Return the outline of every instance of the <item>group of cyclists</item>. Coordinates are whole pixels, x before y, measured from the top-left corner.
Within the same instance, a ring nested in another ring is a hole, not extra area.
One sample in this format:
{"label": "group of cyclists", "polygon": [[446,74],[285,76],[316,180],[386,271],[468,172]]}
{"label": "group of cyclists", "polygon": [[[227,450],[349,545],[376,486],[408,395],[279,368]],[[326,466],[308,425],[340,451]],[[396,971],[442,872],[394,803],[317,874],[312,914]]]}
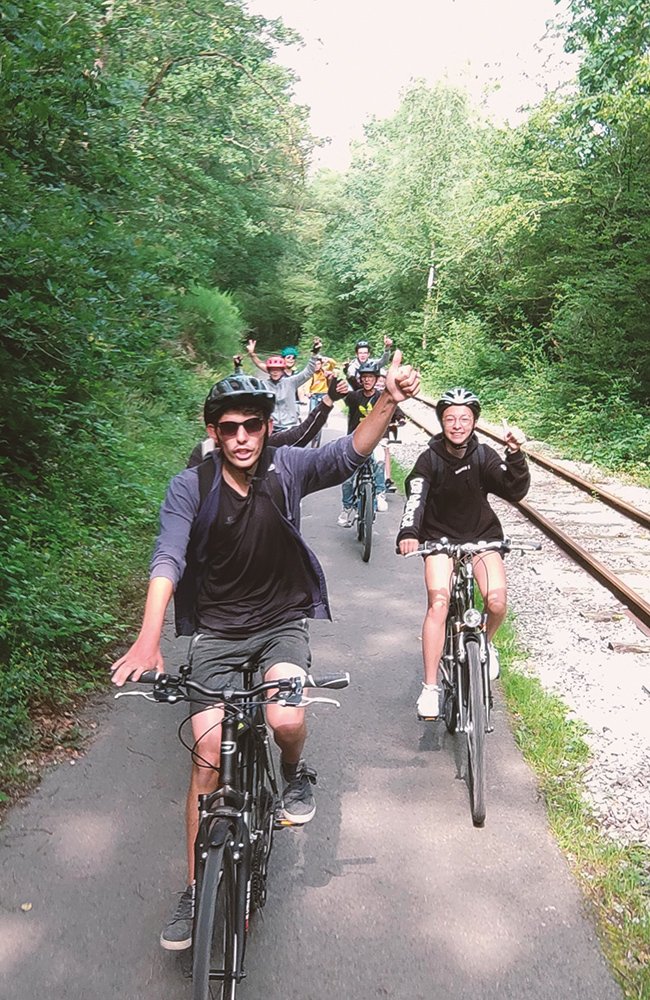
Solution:
{"label": "group of cyclists", "polygon": [[[160,644],[167,605],[174,599],[177,634],[191,636],[188,661],[193,679],[217,691],[234,686],[243,665],[253,657],[265,680],[306,675],[311,663],[308,620],[332,618],[322,565],[299,532],[302,497],[341,484],[344,506],[339,525],[350,506],[350,485],[356,469],[369,460],[395,420],[399,404],[418,395],[420,375],[396,350],[391,357],[392,341],[385,337],[382,357],[372,360],[368,342],[358,341],[353,359],[344,367],[345,379],[322,357],[320,340],[314,340],[307,365],[295,372],[297,353],[292,347],[261,362],[253,339],[246,344],[249,357],[266,378],[243,373],[241,356],[235,358],[235,373],[214,384],[203,406],[207,439],[194,450],[186,468],[172,480],[162,505],[141,629],[133,645],[111,667],[115,685],[138,679],[145,670],[164,670]],[[396,543],[399,554],[411,552],[423,541],[444,538],[461,541],[504,537],[501,527],[487,500],[488,491],[510,500],[522,498],[530,482],[519,429],[511,428],[506,437],[506,459],[476,440],[475,429],[481,404],[469,390],[455,389],[442,395],[437,407],[442,431],[433,437],[406,480],[406,502]],[[192,737],[201,747],[201,761],[192,763],[186,810],[188,884],[161,935],[161,946],[178,951],[191,946],[194,890],[193,849],[198,822],[197,797],[217,788],[222,710],[217,693],[213,702],[191,702]],[[267,721],[281,755],[283,820],[296,826],[310,822],[315,812],[313,786],[316,775],[302,757],[307,734],[304,709],[271,704],[267,707]],[[421,719],[439,716],[437,677],[450,585],[450,559],[437,553],[424,559],[427,610],[423,630],[424,683],[416,707]],[[501,556],[493,552],[476,559],[476,578],[486,603],[488,637],[491,641],[506,612],[506,587]],[[348,433],[316,448],[309,447],[338,398],[348,404]],[[295,390],[325,369],[327,377],[307,418],[301,421]],[[374,462],[380,483],[384,474],[382,462]]]}

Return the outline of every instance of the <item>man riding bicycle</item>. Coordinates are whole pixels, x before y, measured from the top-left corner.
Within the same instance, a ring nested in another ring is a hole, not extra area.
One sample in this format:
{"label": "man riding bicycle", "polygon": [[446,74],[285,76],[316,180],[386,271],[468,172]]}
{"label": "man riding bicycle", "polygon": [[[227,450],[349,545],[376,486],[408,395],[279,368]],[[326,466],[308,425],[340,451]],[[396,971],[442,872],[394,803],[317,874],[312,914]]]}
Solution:
{"label": "man riding bicycle", "polygon": [[[381,397],[381,392],[375,388],[380,372],[378,364],[372,361],[366,361],[357,369],[357,376],[362,388],[347,393],[343,398],[348,408],[348,434],[352,433],[368,415]],[[352,526],[354,519],[353,500],[354,488],[354,474],[342,485],[342,510],[336,523],[343,528]],[[385,495],[386,491],[383,453],[379,462],[373,455],[370,459],[375,482],[377,511],[386,511],[388,507]]]}
{"label": "man riding bicycle", "polygon": [[358,376],[360,366],[370,362],[375,365],[380,369],[388,364],[390,360],[390,352],[393,345],[392,339],[385,335],[383,339],[384,348],[384,352],[379,358],[373,359],[370,355],[370,346],[368,341],[364,339],[358,341],[355,345],[355,357],[344,364],[343,371],[350,384],[353,389],[361,389],[361,384]]}
{"label": "man riding bicycle", "polygon": [[[245,662],[254,657],[266,680],[304,675],[311,664],[307,618],[331,618],[323,569],[300,535],[300,501],[305,495],[340,483],[366,460],[384,433],[398,402],[417,393],[420,378],[410,366],[401,367],[397,351],[387,379],[387,387],[370,415],[353,433],[316,450],[269,446],[275,396],[266,383],[248,376],[230,376],[215,385],[206,399],[204,413],[207,431],[218,446],[212,454],[214,473],[209,489],[202,498],[201,466],[186,469],[172,480],[161,510],[160,531],[152,560],[150,581],[141,630],[134,644],[113,666],[113,681],[118,687],[149,669],[163,670],[160,642],[166,608],[175,591],[177,633],[192,636],[189,660],[194,680],[217,689],[238,684],[237,677]],[[193,741],[200,744],[200,761],[193,761],[186,813],[189,878],[187,887],[161,937],[161,945],[168,950],[183,950],[191,945],[193,893],[193,848],[198,822],[197,797],[217,788],[222,708],[215,697],[214,705],[195,700],[191,706]],[[316,774],[301,759],[307,731],[303,709],[269,704],[266,717],[281,753],[284,817],[290,822],[301,825],[312,818],[316,809],[311,786]]]}
{"label": "man riding bicycle", "polygon": [[[397,541],[398,552],[403,555],[414,552],[423,541],[438,541],[443,538],[460,543],[503,539],[503,528],[486,498],[489,492],[510,501],[522,500],[529,488],[530,476],[525,456],[520,449],[525,437],[517,427],[510,427],[506,434],[505,462],[494,449],[479,443],[474,431],[481,410],[478,398],[466,388],[458,387],[443,394],[435,408],[443,431],[431,438],[427,450],[419,456],[406,481],[406,501]],[[424,567],[427,607],[422,633],[424,683],[417,704],[418,718],[429,719],[439,716],[438,669],[444,646],[445,623],[449,601],[452,560],[444,552],[426,556]],[[498,552],[487,552],[474,558],[475,579],[483,596],[487,619],[487,639],[491,642],[507,613],[507,591],[503,559]],[[498,677],[498,658],[495,648],[490,646],[490,677]]]}

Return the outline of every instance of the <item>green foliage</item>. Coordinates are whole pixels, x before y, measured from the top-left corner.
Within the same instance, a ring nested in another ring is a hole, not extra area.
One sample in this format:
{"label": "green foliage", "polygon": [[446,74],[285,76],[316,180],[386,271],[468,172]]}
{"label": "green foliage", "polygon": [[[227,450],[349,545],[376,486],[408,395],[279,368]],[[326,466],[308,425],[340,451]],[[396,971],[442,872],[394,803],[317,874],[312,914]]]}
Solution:
{"label": "green foliage", "polygon": [[[16,493],[6,481],[0,488],[0,508],[7,511],[0,540],[0,556],[4,570],[0,587],[0,656],[3,662],[4,681],[0,695],[0,748],[28,746],[32,736],[30,718],[33,705],[55,706],[64,703],[71,694],[98,680],[93,664],[130,628],[127,596],[131,589],[135,567],[142,587],[156,527],[156,513],[169,477],[185,465],[187,455],[202,431],[198,418],[204,387],[194,376],[178,367],[158,405],[131,393],[115,392],[105,400],[96,400],[94,425],[69,451],[67,461],[49,470],[47,496],[35,488]],[[99,426],[102,430],[100,450],[94,436]],[[192,400],[193,420],[188,420],[188,400]]]}
{"label": "green foliage", "polygon": [[[196,11],[165,0],[103,5],[91,0],[15,0],[0,12],[0,226],[0,351],[4,405],[0,425],[1,606],[0,657],[5,678],[0,709],[0,746],[23,747],[32,737],[33,705],[57,703],[96,679],[93,664],[124,631],[125,597],[136,566],[144,570],[155,527],[155,513],[168,476],[181,467],[200,430],[196,420],[205,388],[189,370],[185,359],[191,348],[214,367],[224,368],[250,318],[238,304],[254,309],[261,286],[279,289],[282,259],[293,238],[295,213],[311,143],[304,110],[292,101],[292,75],[272,60],[276,46],[296,39],[281,23],[252,15],[241,0],[208,0]],[[284,310],[281,290],[274,298],[278,327]],[[264,328],[259,310],[252,318]]]}
{"label": "green foliage", "polygon": [[229,293],[193,285],[180,300],[181,321],[184,337],[191,346],[199,359],[215,367],[228,367],[231,356],[241,350],[241,340],[244,329],[244,323],[238,307]]}
{"label": "green foliage", "polygon": [[470,383],[492,407],[511,407],[508,416],[519,419],[530,433],[555,442],[574,455],[595,459],[615,468],[647,474],[650,352],[647,317],[650,304],[650,173],[650,22],[642,0],[571,0],[564,28],[567,48],[582,55],[575,91],[549,95],[518,128],[498,128],[475,117],[462,94],[442,86],[412,85],[393,118],[370,125],[341,186],[327,226],[322,229],[319,262],[311,267],[321,293],[314,331],[326,336],[325,322],[330,315],[349,344],[360,332],[371,338],[386,330],[420,367],[433,391],[452,382]]}
{"label": "green foliage", "polygon": [[469,385],[486,400],[493,387],[498,388],[505,375],[516,370],[512,357],[502,348],[496,348],[487,330],[476,316],[469,314],[463,319],[450,319],[444,328],[439,323],[439,332],[433,331],[433,345],[429,354],[426,370],[430,378],[435,380],[440,391],[453,385]]}

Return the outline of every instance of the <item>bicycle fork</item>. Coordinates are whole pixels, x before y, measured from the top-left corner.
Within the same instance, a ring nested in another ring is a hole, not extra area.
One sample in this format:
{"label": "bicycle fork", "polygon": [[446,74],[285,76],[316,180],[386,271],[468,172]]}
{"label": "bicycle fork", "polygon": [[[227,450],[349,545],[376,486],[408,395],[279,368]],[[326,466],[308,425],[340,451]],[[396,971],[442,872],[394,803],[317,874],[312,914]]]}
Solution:
{"label": "bicycle fork", "polygon": [[[491,710],[493,701],[491,691],[488,664],[486,630],[487,615],[483,613],[480,624],[473,626],[469,626],[460,621],[454,622],[453,649],[449,655],[449,659],[456,661],[460,666],[457,679],[458,699],[459,729],[463,732],[467,732],[467,703],[469,691],[468,660],[466,650],[467,642],[476,642],[479,646],[479,658],[482,674],[482,688],[484,696],[486,715],[486,732],[492,732],[494,727],[491,722]],[[447,655],[442,659],[448,659]]]}

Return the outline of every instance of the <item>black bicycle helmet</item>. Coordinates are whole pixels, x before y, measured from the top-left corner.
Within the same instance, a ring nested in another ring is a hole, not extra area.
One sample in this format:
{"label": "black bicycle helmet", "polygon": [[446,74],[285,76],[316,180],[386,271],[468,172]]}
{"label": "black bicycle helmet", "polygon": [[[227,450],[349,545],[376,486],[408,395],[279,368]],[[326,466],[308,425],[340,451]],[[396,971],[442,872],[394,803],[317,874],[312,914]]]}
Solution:
{"label": "black bicycle helmet", "polygon": [[213,424],[220,414],[228,409],[253,409],[261,411],[268,418],[271,414],[275,405],[275,395],[266,382],[258,378],[244,375],[232,375],[216,383],[209,392],[204,405],[204,420],[206,424]]}
{"label": "black bicycle helmet", "polygon": [[372,375],[379,378],[380,370],[379,366],[375,361],[369,360],[359,365],[354,377],[358,378],[363,375]]}
{"label": "black bicycle helmet", "polygon": [[366,340],[359,340],[355,345],[355,352],[359,350],[361,348],[369,348],[369,342]]}
{"label": "black bicycle helmet", "polygon": [[436,412],[439,421],[442,421],[442,415],[449,406],[459,405],[469,406],[477,420],[481,411],[481,407],[479,399],[468,389],[461,387],[456,387],[445,392],[440,398],[436,404]]}

